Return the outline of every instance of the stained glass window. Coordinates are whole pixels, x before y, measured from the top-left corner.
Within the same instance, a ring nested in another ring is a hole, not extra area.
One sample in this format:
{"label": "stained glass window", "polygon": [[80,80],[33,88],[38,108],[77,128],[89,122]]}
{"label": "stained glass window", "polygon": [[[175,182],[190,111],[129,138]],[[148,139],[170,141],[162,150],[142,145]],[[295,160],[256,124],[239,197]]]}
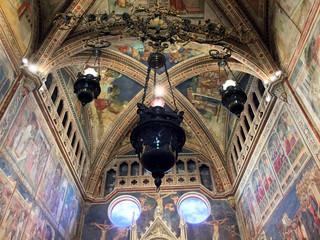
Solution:
{"label": "stained glass window", "polygon": [[133,217],[136,221],[139,217],[141,212],[141,206],[139,200],[132,196],[126,195],[117,198],[113,200],[109,206],[108,210],[108,214],[109,218],[114,225],[121,227],[127,227],[131,225],[133,220]]}

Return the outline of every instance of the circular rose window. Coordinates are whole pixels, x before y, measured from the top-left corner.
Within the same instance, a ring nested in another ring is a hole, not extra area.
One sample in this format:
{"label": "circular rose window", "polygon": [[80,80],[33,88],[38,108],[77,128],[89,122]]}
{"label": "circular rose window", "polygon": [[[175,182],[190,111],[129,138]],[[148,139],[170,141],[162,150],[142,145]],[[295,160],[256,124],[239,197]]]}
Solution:
{"label": "circular rose window", "polygon": [[132,196],[127,195],[123,195],[116,198],[110,203],[108,210],[108,216],[112,223],[117,226],[122,227],[127,227],[131,225],[133,220],[137,220],[139,218],[141,211],[141,206],[139,200]]}
{"label": "circular rose window", "polygon": [[194,192],[190,192],[192,193],[183,194],[185,195],[181,196],[178,202],[178,211],[180,216],[184,218],[185,221],[189,223],[194,224],[200,223],[206,220],[210,214],[211,210],[210,204],[208,200],[202,195],[198,193]]}

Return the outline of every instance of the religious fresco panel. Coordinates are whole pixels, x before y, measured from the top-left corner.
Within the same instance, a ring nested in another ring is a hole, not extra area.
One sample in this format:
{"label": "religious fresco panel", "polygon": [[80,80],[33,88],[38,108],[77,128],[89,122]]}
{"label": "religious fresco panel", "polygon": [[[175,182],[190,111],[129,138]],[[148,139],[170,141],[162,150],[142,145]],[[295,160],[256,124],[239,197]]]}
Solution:
{"label": "religious fresco panel", "polygon": [[319,182],[320,170],[313,160],[308,165],[289,192],[282,201],[277,209],[264,228],[264,233],[268,239],[308,239],[313,240],[320,239],[320,218],[319,214],[320,194],[320,187]]}
{"label": "religious fresco panel", "polygon": [[109,69],[104,69],[102,72],[102,78],[100,82],[101,89],[101,93],[98,98],[94,100],[92,104],[90,104],[90,109],[92,113],[94,126],[93,135],[98,139],[102,138],[104,133],[115,121],[121,113],[126,107],[128,103],[142,88],[140,84],[116,71]]}
{"label": "religious fresco panel", "polygon": [[9,89],[12,85],[17,76],[17,75],[10,61],[2,44],[0,42],[0,103],[6,95]]}
{"label": "religious fresco panel", "polygon": [[50,224],[41,210],[38,206],[34,205],[30,213],[30,216],[26,225],[26,226],[22,239],[25,240],[42,239],[46,239],[50,240],[54,239],[55,234],[55,230],[54,229]]}
{"label": "religious fresco panel", "polygon": [[44,124],[39,114],[39,109],[34,106],[32,100],[31,102],[28,97],[24,102],[9,132],[5,142],[5,149],[33,188],[37,187],[51,148],[51,146],[45,133],[43,128]]}
{"label": "religious fresco panel", "polygon": [[24,54],[28,47],[31,39],[32,27],[33,19],[35,15],[32,12],[32,0],[22,0],[16,1],[8,0],[0,1],[0,6],[10,27],[19,46],[21,53]]}
{"label": "religious fresco panel", "polygon": [[68,184],[68,188],[64,203],[63,208],[62,214],[59,227],[60,232],[65,236],[65,239],[73,239],[76,237],[76,233],[79,223],[81,211],[81,206],[78,198],[71,184]]}
{"label": "religious fresco panel", "polygon": [[10,202],[10,204],[7,209],[0,226],[0,239],[21,239],[27,220],[29,216],[32,204],[32,200],[29,194],[26,190],[22,184],[18,183],[17,187],[17,191],[15,191]]}
{"label": "religious fresco panel", "polygon": [[52,217],[58,222],[63,208],[64,199],[66,194],[67,187],[68,181],[63,170],[63,168],[56,153],[56,151],[52,151],[46,166],[40,186],[37,193],[40,199],[43,203]]}
{"label": "religious fresco panel", "polygon": [[[140,202],[142,209],[141,214],[136,222],[137,228],[137,239],[147,239],[150,228],[153,233],[157,231],[154,227],[153,223],[162,222],[165,229],[177,238],[181,237],[181,218],[177,211],[178,200],[186,191],[162,191],[158,192],[130,193],[130,195],[137,198]],[[189,239],[197,239],[201,240],[210,239],[240,239],[240,235],[236,217],[235,211],[226,200],[212,200],[208,198],[211,206],[209,217],[201,223],[197,224],[193,224],[187,223],[185,231]],[[123,240],[128,239],[128,233],[129,227],[125,228],[121,228],[114,225],[108,217],[108,208],[110,203],[92,204],[85,217],[82,235],[82,239],[104,239]],[[118,196],[124,195],[120,193]]]}
{"label": "religious fresco panel", "polygon": [[296,48],[301,34],[296,26],[288,16],[281,6],[277,3],[275,3],[274,20],[273,24],[274,32],[274,40],[279,58],[279,60],[284,67],[288,67],[289,63]]}
{"label": "religious fresco panel", "polygon": [[290,83],[294,91],[298,96],[311,120],[316,128],[320,133],[320,97],[319,93],[320,89],[320,85],[319,81],[320,75],[320,22],[320,17],[319,13],[317,18],[316,16],[315,22],[308,39],[300,56],[293,72],[289,80]]}
{"label": "religious fresco panel", "polygon": [[[298,231],[296,225],[290,226],[287,230],[283,225],[290,225],[293,220],[291,212],[289,215],[291,207],[297,209],[300,207],[297,201],[293,201],[292,193],[300,183],[297,184],[297,179],[301,179],[301,174],[307,176],[308,174],[302,172],[311,157],[310,151],[305,143],[300,131],[289,110],[284,106],[278,110],[274,118],[274,124],[270,126],[269,134],[265,136],[265,143],[260,147],[261,151],[257,160],[253,165],[249,179],[238,201],[241,215],[243,233],[246,239],[319,239],[310,237],[302,238],[294,238],[292,234]],[[308,194],[308,184],[300,187],[298,192],[303,192],[299,198],[305,198]],[[277,213],[281,208],[289,210],[286,213],[282,212],[280,217]],[[258,208],[257,216],[261,216],[261,218],[257,218],[251,213],[256,213]],[[270,231],[268,226],[278,228]],[[270,223],[275,217],[277,222]],[[320,197],[319,199],[314,201],[320,201]],[[295,215],[297,210],[294,210]]]}

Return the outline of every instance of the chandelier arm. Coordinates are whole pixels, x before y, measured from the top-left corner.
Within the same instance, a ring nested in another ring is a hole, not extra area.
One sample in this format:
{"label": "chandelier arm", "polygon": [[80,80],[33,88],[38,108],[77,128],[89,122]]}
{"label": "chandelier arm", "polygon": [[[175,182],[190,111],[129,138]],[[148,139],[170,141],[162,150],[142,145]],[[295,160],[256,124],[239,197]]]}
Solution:
{"label": "chandelier arm", "polygon": [[164,63],[165,71],[169,85],[173,101],[175,109],[175,111],[178,111],[175,100],[174,94],[172,88],[171,81],[170,83],[169,75],[168,73],[166,63],[165,65]]}
{"label": "chandelier arm", "polygon": [[144,104],[145,99],[148,86],[149,77],[150,77],[151,66],[149,65],[148,67],[146,79],[144,90],[144,92],[142,100],[142,104]]}
{"label": "chandelier arm", "polygon": [[237,82],[234,74],[229,65],[227,61],[226,60],[226,65],[231,73],[235,82]]}
{"label": "chandelier arm", "polygon": [[153,89],[154,87],[153,94],[153,95],[154,100],[156,96],[155,95],[156,81],[156,69],[154,69],[154,84]]}

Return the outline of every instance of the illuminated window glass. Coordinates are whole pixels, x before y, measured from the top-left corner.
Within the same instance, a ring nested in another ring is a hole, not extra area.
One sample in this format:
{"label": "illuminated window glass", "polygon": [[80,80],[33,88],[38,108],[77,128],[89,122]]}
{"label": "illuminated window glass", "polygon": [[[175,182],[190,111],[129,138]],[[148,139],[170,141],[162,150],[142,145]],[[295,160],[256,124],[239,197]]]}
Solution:
{"label": "illuminated window glass", "polygon": [[112,223],[117,226],[122,227],[127,227],[131,225],[133,217],[136,221],[139,217],[141,212],[141,206],[139,200],[131,196],[127,195],[123,195],[123,196],[118,197],[111,202],[108,209],[108,216]]}
{"label": "illuminated window glass", "polygon": [[193,192],[185,194],[179,199],[178,204],[178,210],[179,214],[182,218],[183,215],[184,220],[189,223],[194,224],[200,223],[206,220],[210,214],[210,208],[211,210],[210,204],[206,198],[200,194],[198,193]]}

